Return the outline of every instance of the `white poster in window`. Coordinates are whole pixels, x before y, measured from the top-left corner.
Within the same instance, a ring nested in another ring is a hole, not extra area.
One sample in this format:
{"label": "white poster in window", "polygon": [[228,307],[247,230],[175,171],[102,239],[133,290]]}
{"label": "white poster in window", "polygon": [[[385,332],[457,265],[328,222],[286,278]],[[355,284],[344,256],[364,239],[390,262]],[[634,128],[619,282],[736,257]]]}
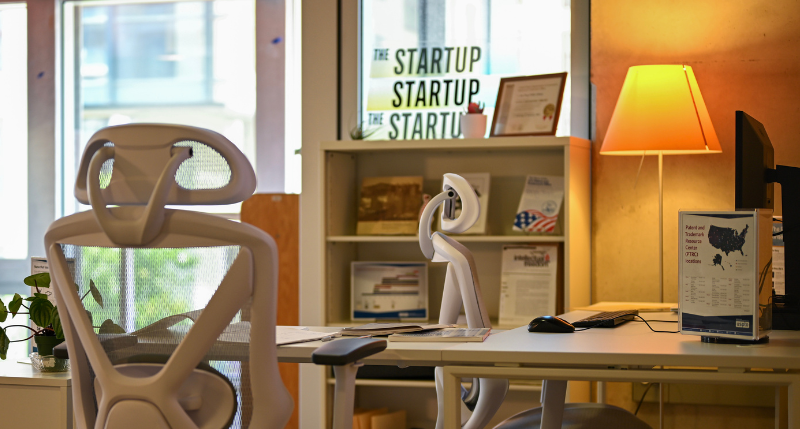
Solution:
{"label": "white poster in window", "polygon": [[524,325],[530,322],[535,317],[546,315],[554,315],[556,310],[558,252],[558,245],[503,245],[499,325]]}

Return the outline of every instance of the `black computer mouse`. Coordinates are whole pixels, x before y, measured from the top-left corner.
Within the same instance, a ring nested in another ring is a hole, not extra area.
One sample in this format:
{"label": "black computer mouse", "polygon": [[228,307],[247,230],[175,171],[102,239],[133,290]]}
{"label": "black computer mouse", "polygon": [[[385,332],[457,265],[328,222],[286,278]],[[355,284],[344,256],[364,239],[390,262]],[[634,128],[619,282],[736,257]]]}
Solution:
{"label": "black computer mouse", "polygon": [[566,333],[571,333],[575,331],[575,327],[570,323],[556,316],[541,316],[534,319],[529,323],[528,328],[528,332]]}

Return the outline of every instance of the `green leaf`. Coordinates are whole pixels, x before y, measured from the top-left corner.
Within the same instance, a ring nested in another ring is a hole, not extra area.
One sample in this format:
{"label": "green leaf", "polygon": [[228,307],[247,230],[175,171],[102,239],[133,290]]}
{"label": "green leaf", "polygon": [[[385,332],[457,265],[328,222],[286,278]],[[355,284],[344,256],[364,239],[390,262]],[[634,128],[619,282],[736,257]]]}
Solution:
{"label": "green leaf", "polygon": [[53,304],[49,300],[40,298],[37,297],[30,306],[30,318],[36,325],[43,328],[48,326],[52,321],[51,319],[54,308]]}
{"label": "green leaf", "polygon": [[49,301],[49,296],[48,294],[40,293],[34,293],[34,298],[37,299],[48,299]]}
{"label": "green leaf", "polygon": [[32,275],[27,277],[23,280],[25,284],[31,286],[35,287],[48,288],[51,281],[49,273],[40,273]]}
{"label": "green leaf", "polygon": [[52,314],[52,319],[51,323],[56,335],[57,339],[64,339],[63,327],[61,323],[59,314],[58,313],[57,307],[54,307]]}
{"label": "green leaf", "polygon": [[100,292],[96,287],[93,281],[93,280],[90,279],[90,286],[89,284],[91,294],[94,299],[101,308],[103,308],[104,304],[103,303],[103,298]]}
{"label": "green leaf", "polygon": [[5,322],[5,319],[6,321],[8,315],[8,311],[6,307],[2,301],[0,299],[0,322]]}
{"label": "green leaf", "polygon": [[16,315],[22,305],[23,299],[18,293],[15,293],[15,294],[11,302],[9,303],[8,308],[11,313],[12,313],[12,317]]}
{"label": "green leaf", "polygon": [[4,329],[0,328],[0,359],[5,360],[7,355],[8,348],[10,344],[10,340],[6,334]]}
{"label": "green leaf", "polygon": [[99,329],[99,334],[123,334],[126,332],[123,328],[116,324],[110,319],[106,319],[101,325]]}

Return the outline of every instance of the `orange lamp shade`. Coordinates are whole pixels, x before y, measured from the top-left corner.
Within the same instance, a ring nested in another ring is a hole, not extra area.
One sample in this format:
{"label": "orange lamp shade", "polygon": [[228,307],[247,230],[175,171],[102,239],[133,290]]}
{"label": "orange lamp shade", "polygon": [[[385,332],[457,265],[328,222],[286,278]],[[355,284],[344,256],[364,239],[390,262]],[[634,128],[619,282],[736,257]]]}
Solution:
{"label": "orange lamp shade", "polygon": [[630,67],[610,122],[600,153],[610,155],[682,154],[721,153],[721,147],[711,121],[691,67],[683,65],[649,65]]}

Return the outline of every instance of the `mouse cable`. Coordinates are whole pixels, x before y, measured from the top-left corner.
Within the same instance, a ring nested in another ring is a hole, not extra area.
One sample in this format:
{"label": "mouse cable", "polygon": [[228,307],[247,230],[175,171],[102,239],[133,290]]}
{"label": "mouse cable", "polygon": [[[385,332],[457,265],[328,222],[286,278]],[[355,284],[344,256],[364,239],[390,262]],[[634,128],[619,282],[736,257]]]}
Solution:
{"label": "mouse cable", "polygon": [[[641,319],[641,321],[645,323],[651,331],[658,333],[680,333],[680,331],[674,331],[656,330],[651,327],[647,320],[638,315],[634,315],[634,317]],[[668,322],[672,323],[673,321],[662,321],[663,322]],[[652,321],[657,322],[657,319]],[[678,321],[674,321],[676,324],[677,322]]]}

